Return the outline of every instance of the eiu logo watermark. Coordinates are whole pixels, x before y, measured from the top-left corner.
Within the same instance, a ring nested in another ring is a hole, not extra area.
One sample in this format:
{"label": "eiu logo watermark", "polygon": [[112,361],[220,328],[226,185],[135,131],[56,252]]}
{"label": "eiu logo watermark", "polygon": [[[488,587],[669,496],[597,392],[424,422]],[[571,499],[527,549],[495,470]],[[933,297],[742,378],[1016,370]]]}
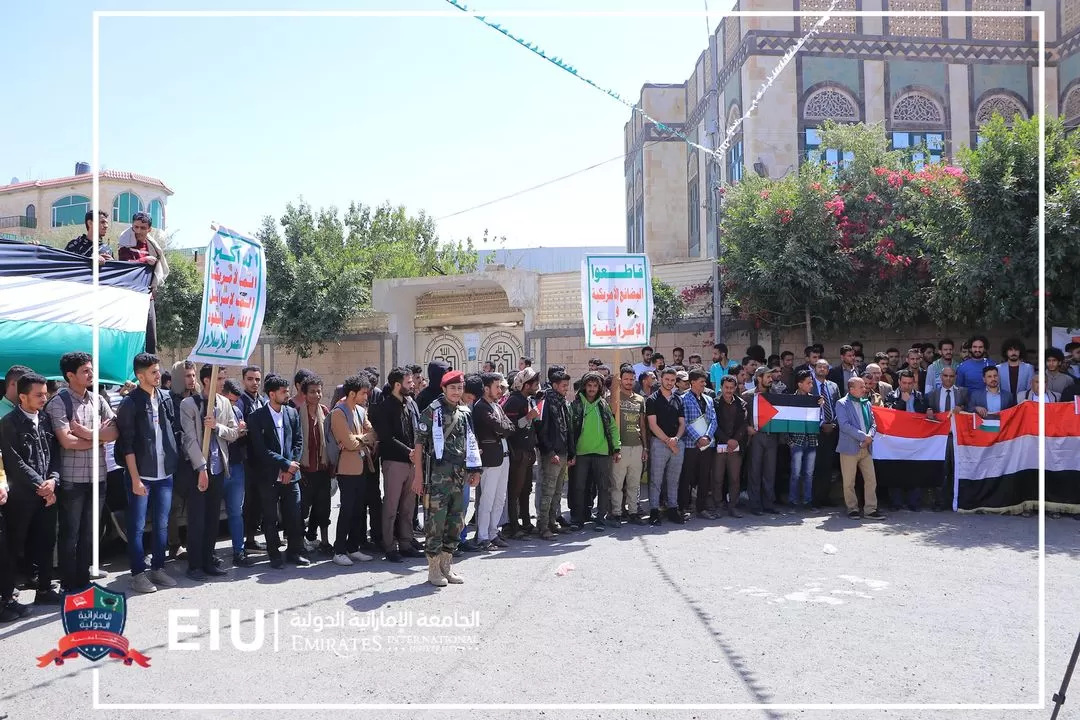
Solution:
{"label": "eiu logo watermark", "polygon": [[126,624],[126,595],[108,590],[95,583],[85,590],[74,593],[65,593],[62,602],[62,623],[65,634],[60,640],[57,648],[37,658],[37,666],[41,668],[51,664],[59,665],[80,655],[91,661],[99,661],[107,656],[121,661],[128,666],[136,664],[142,667],[149,667],[149,657],[129,647],[129,641],[122,635]]}

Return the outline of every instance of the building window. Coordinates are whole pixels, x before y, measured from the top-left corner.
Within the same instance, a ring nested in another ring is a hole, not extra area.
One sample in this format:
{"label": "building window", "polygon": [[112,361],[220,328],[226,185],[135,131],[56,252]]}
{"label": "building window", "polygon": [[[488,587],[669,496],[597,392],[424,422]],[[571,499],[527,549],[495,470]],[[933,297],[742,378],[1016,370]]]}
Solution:
{"label": "building window", "polygon": [[834,172],[841,167],[847,168],[854,162],[854,153],[840,149],[823,147],[820,131],[816,128],[807,128],[804,132],[805,152],[806,162],[813,164],[827,163]]}
{"label": "building window", "polygon": [[116,197],[113,204],[112,219],[115,222],[130,223],[132,217],[135,213],[143,211],[143,207],[142,202],[138,196],[130,192],[124,192]]}
{"label": "building window", "polygon": [[626,230],[627,236],[627,252],[631,253],[635,252],[634,227],[634,216],[633,209],[627,213],[626,220],[627,226]]}
{"label": "building window", "polygon": [[155,199],[150,201],[147,212],[151,216],[153,227],[159,229],[164,229],[164,203],[159,199]]}
{"label": "building window", "polygon": [[28,204],[25,209],[24,214],[26,221],[26,226],[30,228],[36,228],[36,208],[34,204]]}
{"label": "building window", "polygon": [[941,162],[944,148],[944,133],[936,132],[913,132],[897,131],[891,133],[891,149],[905,151],[913,163],[916,170],[922,170],[927,163],[934,164]]}
{"label": "building window", "polygon": [[743,178],[743,142],[741,134],[729,147],[727,155],[727,179],[729,184],[740,182]]}
{"label": "building window", "polygon": [[57,227],[69,225],[82,225],[90,208],[90,199],[80,195],[71,195],[60,198],[52,204],[52,226]]}
{"label": "building window", "polygon": [[700,256],[700,219],[701,213],[698,177],[696,174],[691,180],[688,187],[688,256],[692,258]]}

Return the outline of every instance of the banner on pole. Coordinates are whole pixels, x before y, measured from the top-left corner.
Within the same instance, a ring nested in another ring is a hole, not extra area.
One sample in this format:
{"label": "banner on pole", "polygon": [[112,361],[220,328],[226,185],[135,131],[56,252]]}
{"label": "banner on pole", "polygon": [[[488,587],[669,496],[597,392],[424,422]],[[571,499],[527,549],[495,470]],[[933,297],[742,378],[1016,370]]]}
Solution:
{"label": "banner on pole", "polygon": [[189,357],[193,362],[226,365],[244,365],[258,341],[264,317],[266,301],[266,276],[264,252],[260,242],[228,229],[218,227],[206,251],[204,291],[198,339]]}
{"label": "banner on pole", "polygon": [[1074,342],[1080,342],[1080,328],[1051,327],[1051,345],[1064,351],[1065,346]]}
{"label": "banner on pole", "polygon": [[630,348],[648,345],[650,336],[653,305],[651,281],[651,267],[647,256],[642,254],[614,254],[610,255],[587,255],[582,264],[582,306],[586,343],[589,348]]}

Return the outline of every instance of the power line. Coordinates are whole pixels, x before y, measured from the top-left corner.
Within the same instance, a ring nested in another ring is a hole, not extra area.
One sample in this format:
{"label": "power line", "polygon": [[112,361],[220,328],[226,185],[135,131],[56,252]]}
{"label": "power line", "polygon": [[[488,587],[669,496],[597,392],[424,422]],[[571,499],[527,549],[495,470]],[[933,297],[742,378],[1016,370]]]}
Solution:
{"label": "power line", "polygon": [[[587,167],[579,169],[564,175],[512,193],[480,204],[436,218],[436,222],[460,215],[510,199],[570,178],[618,160],[623,159],[639,150],[634,150],[593,164]],[[643,144],[642,150],[661,141],[655,141]]]}

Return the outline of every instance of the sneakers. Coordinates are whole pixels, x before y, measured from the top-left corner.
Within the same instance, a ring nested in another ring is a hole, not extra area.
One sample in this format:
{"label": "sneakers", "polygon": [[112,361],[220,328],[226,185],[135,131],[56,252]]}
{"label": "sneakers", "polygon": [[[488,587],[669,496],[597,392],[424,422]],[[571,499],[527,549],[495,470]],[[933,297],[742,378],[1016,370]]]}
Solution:
{"label": "sneakers", "polygon": [[244,550],[249,551],[266,551],[266,545],[264,542],[253,539],[245,540]]}
{"label": "sneakers", "polygon": [[7,623],[25,617],[30,614],[32,606],[18,603],[16,600],[10,600],[0,608],[0,623]]}
{"label": "sneakers", "polygon": [[498,548],[508,548],[510,544],[498,536],[497,536],[490,541],[489,545]]}
{"label": "sneakers", "polygon": [[396,550],[392,550],[385,554],[385,559],[387,562],[398,563],[403,563],[404,561],[402,554]]}
{"label": "sneakers", "polygon": [[[354,562],[366,562],[374,560],[374,556],[365,553],[359,550],[347,554],[348,559]],[[335,563],[336,561],[336,555],[335,557]]]}
{"label": "sneakers", "polygon": [[864,518],[868,520],[879,521],[884,520],[885,516],[879,511],[875,510],[874,512],[864,515]]}
{"label": "sneakers", "polygon": [[234,566],[243,567],[252,567],[256,562],[248,556],[246,551],[242,551],[238,553],[234,553],[233,558],[233,562]]}
{"label": "sneakers", "polygon": [[151,593],[156,592],[158,588],[151,580],[146,572],[142,572],[131,577],[130,586],[133,591],[141,593]]}
{"label": "sneakers", "polygon": [[177,585],[177,581],[167,574],[163,567],[162,569],[151,570],[147,573],[149,580],[155,585],[159,587],[174,587]]}
{"label": "sneakers", "polygon": [[660,526],[662,523],[660,516],[659,510],[657,508],[653,508],[650,512],[649,525],[654,526]]}
{"label": "sneakers", "polygon": [[355,563],[348,555],[344,554],[335,554],[332,561],[335,565],[344,566],[351,566]]}
{"label": "sneakers", "polygon": [[853,519],[859,519],[860,517],[860,512],[857,510],[852,510],[847,513],[848,518]]}

